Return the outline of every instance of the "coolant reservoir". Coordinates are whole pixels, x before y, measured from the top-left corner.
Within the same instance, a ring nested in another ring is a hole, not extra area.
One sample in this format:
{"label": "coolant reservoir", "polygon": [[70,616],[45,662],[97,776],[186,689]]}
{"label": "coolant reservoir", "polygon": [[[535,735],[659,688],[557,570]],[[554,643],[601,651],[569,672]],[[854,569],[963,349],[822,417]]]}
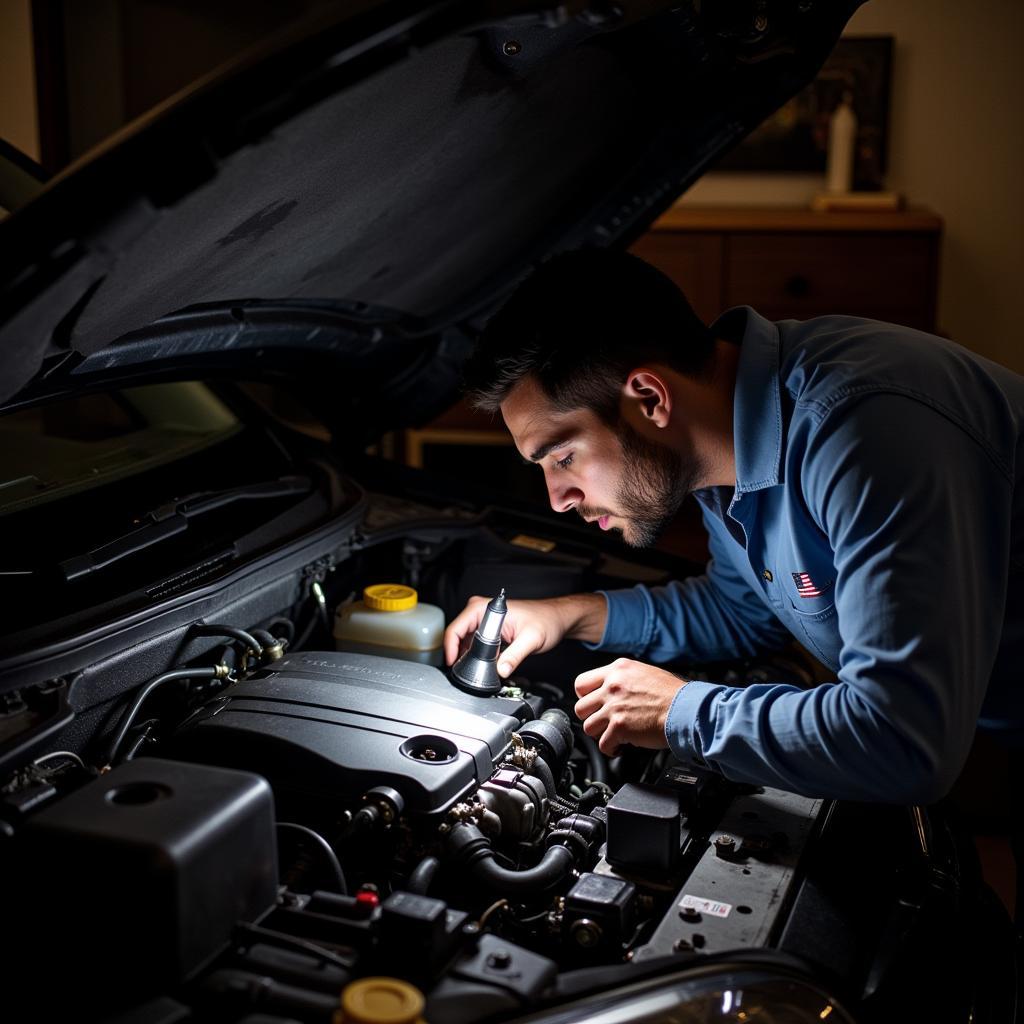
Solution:
{"label": "coolant reservoir", "polygon": [[362,600],[338,607],[335,619],[334,633],[337,649],[404,659],[439,666],[443,666],[443,641],[445,618],[442,609],[436,606],[419,602],[416,590],[407,586],[395,584],[376,584],[365,588]]}

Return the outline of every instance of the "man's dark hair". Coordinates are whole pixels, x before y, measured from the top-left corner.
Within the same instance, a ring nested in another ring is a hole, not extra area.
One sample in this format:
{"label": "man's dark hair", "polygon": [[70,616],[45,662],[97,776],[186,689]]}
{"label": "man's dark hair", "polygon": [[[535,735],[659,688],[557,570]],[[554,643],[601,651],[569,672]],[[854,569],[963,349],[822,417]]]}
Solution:
{"label": "man's dark hair", "polygon": [[686,375],[700,375],[709,365],[715,341],[678,287],[657,269],[631,254],[606,250],[584,249],[559,254],[538,267],[518,288],[485,327],[476,351],[466,366],[464,377],[469,402],[480,410],[494,412],[518,383],[531,375],[558,410],[586,407],[613,424],[618,420],[620,390],[630,370],[644,363],[660,362]]}

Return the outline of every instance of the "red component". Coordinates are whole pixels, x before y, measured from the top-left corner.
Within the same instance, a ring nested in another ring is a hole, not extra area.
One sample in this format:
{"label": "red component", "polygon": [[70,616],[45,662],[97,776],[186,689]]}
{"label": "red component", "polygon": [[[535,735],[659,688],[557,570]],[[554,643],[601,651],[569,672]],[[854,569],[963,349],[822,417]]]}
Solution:
{"label": "red component", "polygon": [[355,897],[357,903],[362,905],[368,909],[372,909],[379,906],[380,900],[378,893],[371,890],[360,890]]}

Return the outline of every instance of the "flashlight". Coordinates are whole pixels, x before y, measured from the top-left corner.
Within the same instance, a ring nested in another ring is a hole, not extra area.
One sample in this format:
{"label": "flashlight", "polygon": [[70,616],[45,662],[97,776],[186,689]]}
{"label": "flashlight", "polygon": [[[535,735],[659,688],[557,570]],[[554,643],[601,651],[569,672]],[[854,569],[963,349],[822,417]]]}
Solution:
{"label": "flashlight", "polygon": [[497,660],[500,648],[502,627],[507,610],[504,587],[499,594],[489,602],[469,648],[458,660],[451,670],[452,682],[462,690],[480,696],[494,696],[506,685],[497,672]]}

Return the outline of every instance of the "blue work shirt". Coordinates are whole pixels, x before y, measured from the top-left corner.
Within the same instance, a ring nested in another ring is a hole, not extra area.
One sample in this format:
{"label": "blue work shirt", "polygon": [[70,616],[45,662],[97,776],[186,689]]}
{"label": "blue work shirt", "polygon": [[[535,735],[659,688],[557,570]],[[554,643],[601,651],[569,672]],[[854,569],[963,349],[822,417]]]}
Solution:
{"label": "blue work shirt", "polygon": [[805,690],[786,684],[759,683],[740,688],[693,680],[680,689],[667,715],[666,738],[676,757],[715,767],[730,778],[816,796],[911,803],[930,802],[947,792],[966,759],[977,724],[1018,738],[1024,724],[1024,487],[1024,378],[947,340],[899,326],[844,316],[772,323],[745,306],[724,313],[712,330],[741,346],[734,405],[735,487],[695,491],[708,532],[711,558],[705,575],[656,587],[607,592],[608,617],[599,647],[649,661],[709,661],[753,654],[794,637],[836,674],[836,681]]}

